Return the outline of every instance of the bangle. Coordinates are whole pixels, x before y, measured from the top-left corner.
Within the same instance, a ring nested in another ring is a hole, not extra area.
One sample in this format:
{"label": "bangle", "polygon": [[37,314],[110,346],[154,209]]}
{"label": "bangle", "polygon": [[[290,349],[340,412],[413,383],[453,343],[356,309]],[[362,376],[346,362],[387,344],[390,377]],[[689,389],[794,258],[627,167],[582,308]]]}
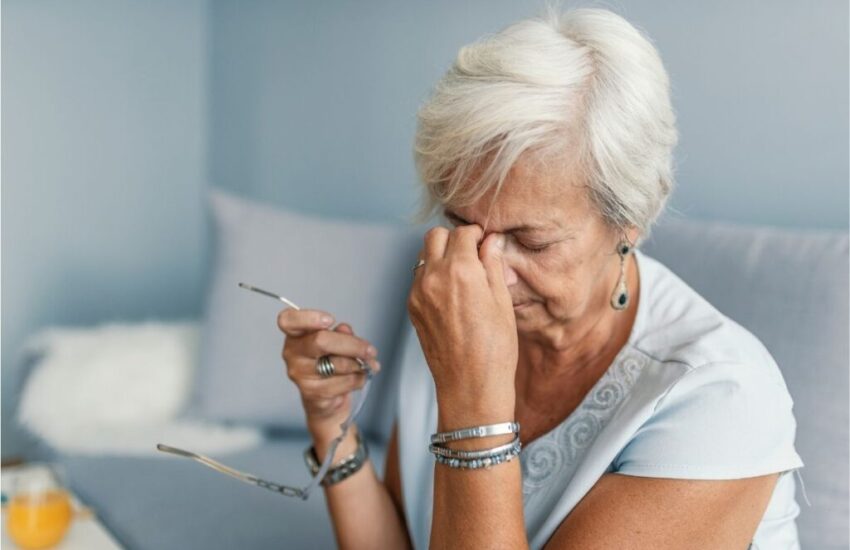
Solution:
{"label": "bangle", "polygon": [[520,453],[521,445],[519,443],[507,451],[494,457],[490,457],[468,460],[453,458],[447,458],[440,455],[434,455],[437,462],[453,468],[459,468],[472,469],[485,468],[489,469],[491,466],[510,461]]}
{"label": "bangle", "polygon": [[436,455],[439,455],[447,458],[470,459],[493,457],[502,454],[516,446],[521,445],[519,435],[517,433],[514,438],[508,443],[489,449],[469,451],[452,449],[434,444],[429,445],[429,451]]}
{"label": "bangle", "polygon": [[[337,464],[332,466],[326,473],[324,478],[320,481],[322,486],[326,487],[340,482],[358,471],[366,461],[369,455],[368,446],[359,431],[355,434],[357,445],[357,449],[350,455]],[[311,475],[315,476],[321,468],[321,466],[315,451],[315,446],[312,445],[304,451],[305,462],[310,470]]]}
{"label": "bangle", "polygon": [[501,435],[511,433],[519,433],[520,426],[518,422],[506,422],[495,424],[476,426],[461,429],[448,432],[439,432],[431,435],[431,443],[442,443],[464,439],[485,437],[495,435]]}

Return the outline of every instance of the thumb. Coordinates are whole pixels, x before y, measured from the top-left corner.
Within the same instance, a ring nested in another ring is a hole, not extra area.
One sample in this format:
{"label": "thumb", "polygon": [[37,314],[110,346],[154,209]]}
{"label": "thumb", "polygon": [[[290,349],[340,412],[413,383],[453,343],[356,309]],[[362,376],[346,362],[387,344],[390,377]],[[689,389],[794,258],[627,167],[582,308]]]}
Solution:
{"label": "thumb", "polygon": [[353,330],[349,324],[345,323],[339,323],[334,329],[334,331],[352,335],[354,334]]}
{"label": "thumb", "polygon": [[496,289],[506,289],[506,285],[504,280],[503,263],[503,252],[506,241],[505,235],[500,233],[491,233],[483,242],[479,250],[479,257],[485,268],[491,288]]}

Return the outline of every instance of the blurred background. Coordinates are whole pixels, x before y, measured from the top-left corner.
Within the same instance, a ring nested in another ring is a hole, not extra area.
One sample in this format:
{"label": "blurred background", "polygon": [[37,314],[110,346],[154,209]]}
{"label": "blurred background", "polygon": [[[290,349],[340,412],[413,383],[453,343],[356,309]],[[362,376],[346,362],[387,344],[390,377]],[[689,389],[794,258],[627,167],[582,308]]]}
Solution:
{"label": "blurred background", "polygon": [[[200,317],[209,275],[211,238],[205,195],[211,187],[318,216],[405,223],[418,196],[411,152],[416,108],[451,62],[460,46],[543,8],[541,2],[480,0],[419,2],[334,0],[321,2],[255,1],[2,0],[2,456],[21,454],[21,436],[10,422],[9,408],[21,374],[20,347],[29,334],[47,325],[89,325],[111,320],[182,319]],[[655,42],[670,73],[681,138],[676,154],[678,186],[670,206],[684,217],[806,229],[848,228],[848,9],[846,1],[692,2],[646,0],[603,3],[646,31]]]}

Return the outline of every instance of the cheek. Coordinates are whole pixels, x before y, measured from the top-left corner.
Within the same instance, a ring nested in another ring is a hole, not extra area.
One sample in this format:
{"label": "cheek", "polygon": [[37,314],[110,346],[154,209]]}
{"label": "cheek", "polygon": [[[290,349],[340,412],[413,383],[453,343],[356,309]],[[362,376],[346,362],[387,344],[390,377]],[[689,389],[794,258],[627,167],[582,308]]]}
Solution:
{"label": "cheek", "polygon": [[558,257],[554,256],[547,258],[542,258],[528,262],[524,271],[520,275],[521,280],[528,286],[536,298],[542,301],[558,304],[566,304],[575,299],[575,286],[577,282],[575,278],[576,271],[566,258],[562,256]]}

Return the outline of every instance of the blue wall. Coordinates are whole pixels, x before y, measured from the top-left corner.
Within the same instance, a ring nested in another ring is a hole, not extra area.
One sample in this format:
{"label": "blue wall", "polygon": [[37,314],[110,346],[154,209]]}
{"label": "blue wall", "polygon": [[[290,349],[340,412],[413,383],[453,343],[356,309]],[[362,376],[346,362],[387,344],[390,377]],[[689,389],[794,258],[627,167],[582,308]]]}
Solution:
{"label": "blue wall", "polygon": [[9,423],[20,367],[17,354],[24,337],[47,324],[91,324],[111,320],[182,317],[195,314],[201,306],[206,237],[202,205],[206,147],[207,6],[204,1],[154,2],[78,0],[64,1],[4,0],[2,18],[2,421],[2,455],[6,457],[20,453],[25,441]]}
{"label": "blue wall", "polygon": [[[210,238],[202,200],[208,184],[323,215],[404,221],[417,197],[411,151],[416,109],[462,45],[538,10],[543,2],[498,0],[400,2],[387,0],[315,2],[254,1],[4,0],[2,23],[2,249],[2,311],[3,457],[18,453],[23,442],[7,422],[19,372],[17,350],[28,333],[49,324],[93,324],[108,320],[193,317],[201,313]],[[848,8],[840,1],[689,2],[632,0],[606,3],[652,35],[670,72],[682,139],[677,154],[679,186],[671,205],[684,216],[795,227],[848,228]]]}
{"label": "blue wall", "polygon": [[[415,199],[411,146],[416,109],[462,45],[539,10],[543,2],[500,0],[401,2],[388,0],[319,2],[213,2],[211,12],[211,181],[258,198],[289,203],[303,210],[342,215],[402,219]],[[679,186],[672,207],[688,217],[801,227],[847,228],[848,220],[848,13],[846,1],[692,2],[634,0],[606,3],[652,36],[670,73],[682,137],[677,152]]]}

